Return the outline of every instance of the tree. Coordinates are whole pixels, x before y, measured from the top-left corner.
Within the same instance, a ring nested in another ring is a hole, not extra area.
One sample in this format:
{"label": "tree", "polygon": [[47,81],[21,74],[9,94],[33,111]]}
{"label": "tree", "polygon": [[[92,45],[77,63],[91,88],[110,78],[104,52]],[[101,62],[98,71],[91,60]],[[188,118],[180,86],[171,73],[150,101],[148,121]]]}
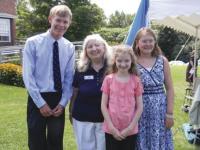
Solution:
{"label": "tree", "polygon": [[158,44],[161,48],[165,55],[169,60],[172,60],[172,54],[174,50],[175,45],[178,43],[177,37],[177,33],[175,31],[170,28],[166,27],[161,27],[159,32],[158,35]]}
{"label": "tree", "polygon": [[85,5],[77,6],[73,11],[73,20],[72,25],[69,30],[70,31],[66,33],[67,37],[70,37],[70,39],[77,40],[83,40],[83,39],[86,35],[90,34],[96,30],[100,29],[100,27],[102,27],[104,23],[105,18],[103,10],[100,8],[95,4],[91,4],[89,5]]}
{"label": "tree", "polygon": [[[178,54],[179,52],[182,48],[187,40],[189,36],[189,35],[179,32],[177,32],[177,31],[167,27],[161,26],[152,27],[155,29],[156,28],[158,32],[158,43],[165,55],[169,60],[174,60]],[[191,37],[189,41],[183,50],[178,59],[179,60],[183,60],[181,61],[187,62],[189,59],[189,52],[193,51],[192,50],[192,47],[194,47],[194,38]]]}
{"label": "tree", "polygon": [[17,13],[18,17],[16,21],[17,30],[17,34],[18,38],[23,38],[31,36],[38,33],[45,32],[49,26],[48,20],[47,19],[49,12],[50,8],[54,5],[60,3],[57,1],[53,0],[53,2],[51,3],[52,0],[19,0],[19,2],[17,6]]}
{"label": "tree", "polygon": [[[29,35],[34,33],[30,32],[32,31],[31,27],[32,27],[31,21],[33,16],[32,15],[30,11],[28,10],[27,6],[28,4],[26,0],[20,0],[17,6],[17,14],[18,16],[16,20],[16,33],[18,38],[21,38],[25,36],[23,35],[31,36]],[[27,34],[28,32],[29,34]]]}
{"label": "tree", "polygon": [[[18,17],[17,21],[18,35],[21,37],[26,37],[35,34],[43,32],[45,32],[48,27],[49,27],[48,19],[49,12],[52,6],[59,4],[66,4],[71,8],[73,15],[72,24],[70,28],[69,27],[69,31],[65,36],[70,40],[82,40],[85,36],[89,34],[93,31],[100,28],[101,27],[105,19],[104,11],[95,4],[90,4],[90,0],[29,0],[30,2],[30,6],[28,6],[27,0],[20,0],[17,9]],[[29,7],[31,8],[30,12],[28,8]]]}
{"label": "tree", "polygon": [[134,18],[134,15],[126,14],[122,11],[123,12],[115,11],[115,13],[110,15],[108,25],[108,27],[117,28],[123,28],[131,25],[132,22]]}
{"label": "tree", "polygon": [[87,0],[64,0],[66,4],[67,5],[72,9],[70,10],[74,10],[77,6],[84,5],[90,5],[90,2]]}
{"label": "tree", "polygon": [[129,27],[131,24],[134,18],[134,15],[126,14],[122,11],[123,12],[115,11],[115,13],[110,16],[108,22],[106,26],[104,24],[104,27],[99,30],[98,30],[95,32],[101,34],[104,39],[110,44],[112,45],[116,44],[120,44],[123,43],[128,33]]}

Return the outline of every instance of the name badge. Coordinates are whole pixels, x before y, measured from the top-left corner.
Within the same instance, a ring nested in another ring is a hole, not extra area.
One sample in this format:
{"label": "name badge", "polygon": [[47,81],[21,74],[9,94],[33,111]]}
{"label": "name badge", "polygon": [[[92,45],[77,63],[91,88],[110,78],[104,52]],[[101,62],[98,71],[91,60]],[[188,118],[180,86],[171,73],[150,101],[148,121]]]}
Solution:
{"label": "name badge", "polygon": [[89,76],[84,76],[84,80],[93,80],[94,78],[94,76],[92,75],[87,75]]}

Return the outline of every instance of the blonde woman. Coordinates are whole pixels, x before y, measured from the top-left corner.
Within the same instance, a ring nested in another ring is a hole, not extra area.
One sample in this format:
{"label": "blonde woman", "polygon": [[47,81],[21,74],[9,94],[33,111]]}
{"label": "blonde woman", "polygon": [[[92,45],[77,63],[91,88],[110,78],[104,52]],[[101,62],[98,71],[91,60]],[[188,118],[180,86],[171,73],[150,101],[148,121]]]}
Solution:
{"label": "blonde woman", "polygon": [[105,72],[107,67],[108,55],[108,49],[109,51],[108,45],[104,39],[98,34],[94,34],[92,35],[88,35],[85,39],[83,43],[83,50],[74,76],[73,85],[73,95],[71,99],[70,108],[70,118],[72,117],[73,126],[78,148],[78,150],[105,150],[105,137],[104,133],[102,129],[103,116],[101,112],[101,97],[102,93],[100,89],[101,87]]}

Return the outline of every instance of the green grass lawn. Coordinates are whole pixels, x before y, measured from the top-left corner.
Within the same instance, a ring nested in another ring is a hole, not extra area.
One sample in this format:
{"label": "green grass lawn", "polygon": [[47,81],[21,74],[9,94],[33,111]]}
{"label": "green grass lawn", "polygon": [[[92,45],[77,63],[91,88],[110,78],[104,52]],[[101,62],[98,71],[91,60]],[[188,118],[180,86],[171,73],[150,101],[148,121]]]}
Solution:
{"label": "green grass lawn", "polygon": [[[14,86],[8,86],[0,84],[0,150],[28,150],[27,143],[27,137],[26,114],[26,105],[27,97],[26,90],[22,88],[12,87]],[[181,105],[182,107],[184,97],[186,84],[185,79],[185,66],[172,66],[172,74],[174,83],[175,95],[175,125],[173,128],[174,138],[175,150],[189,150],[200,149],[200,147],[196,148],[195,146],[188,143],[185,138],[182,129],[182,124],[188,121],[188,114],[181,111]],[[73,133],[72,128],[68,120],[68,111],[66,111],[66,120],[64,140],[64,150],[76,150],[76,146]]]}
{"label": "green grass lawn", "polygon": [[[0,150],[28,150],[27,143],[27,135],[26,116],[26,110],[27,94],[25,89],[12,86],[8,86],[0,84]],[[76,150],[76,146],[74,137],[71,125],[68,120],[68,111],[66,111],[66,123],[65,127],[64,144],[64,150]]]}

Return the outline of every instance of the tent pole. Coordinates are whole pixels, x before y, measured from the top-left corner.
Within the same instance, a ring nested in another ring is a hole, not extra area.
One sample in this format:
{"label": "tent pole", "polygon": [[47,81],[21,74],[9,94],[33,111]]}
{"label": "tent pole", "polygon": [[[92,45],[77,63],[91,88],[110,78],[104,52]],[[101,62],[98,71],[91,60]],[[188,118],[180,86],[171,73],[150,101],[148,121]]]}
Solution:
{"label": "tent pole", "polygon": [[195,48],[194,61],[194,68],[195,72],[194,70],[193,81],[193,85],[194,87],[195,80],[197,73],[197,64],[196,64],[198,52],[197,51],[197,46],[198,34],[198,30],[199,26],[196,27],[196,31],[195,44]]}
{"label": "tent pole", "polygon": [[176,57],[175,60],[175,62],[185,47],[189,40],[191,36],[190,35],[184,45],[179,52]]}

